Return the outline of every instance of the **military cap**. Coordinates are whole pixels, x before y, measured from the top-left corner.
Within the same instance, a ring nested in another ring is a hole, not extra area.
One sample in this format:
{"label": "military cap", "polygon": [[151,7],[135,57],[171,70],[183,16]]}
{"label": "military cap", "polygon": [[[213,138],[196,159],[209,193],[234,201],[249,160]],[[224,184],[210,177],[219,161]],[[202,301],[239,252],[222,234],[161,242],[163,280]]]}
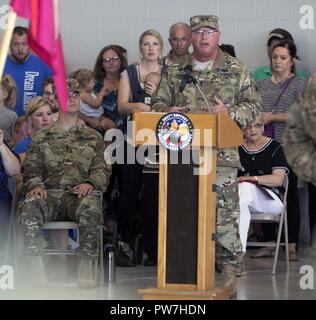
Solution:
{"label": "military cap", "polygon": [[217,32],[219,27],[218,24],[218,17],[214,15],[198,15],[190,18],[190,23],[191,29],[193,32],[198,30],[199,29],[204,27],[208,27],[216,30]]}
{"label": "military cap", "polygon": [[71,78],[66,80],[67,86],[68,91],[71,92],[75,91],[79,91],[79,82],[75,79]]}

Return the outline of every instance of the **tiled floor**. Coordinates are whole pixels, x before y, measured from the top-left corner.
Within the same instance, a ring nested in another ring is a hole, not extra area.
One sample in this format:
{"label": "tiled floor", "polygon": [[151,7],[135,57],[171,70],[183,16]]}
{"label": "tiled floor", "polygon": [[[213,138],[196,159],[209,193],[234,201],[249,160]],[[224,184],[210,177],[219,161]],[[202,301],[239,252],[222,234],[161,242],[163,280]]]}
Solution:
{"label": "tiled floor", "polygon": [[[299,273],[300,268],[304,265],[311,265],[316,270],[316,249],[300,249],[298,262],[291,262],[289,272],[286,271],[285,261],[282,253],[277,273],[275,276],[271,276],[272,258],[250,259],[248,253],[246,261],[248,275],[238,279],[238,292],[235,299],[242,300],[256,299],[260,300],[289,299],[316,299],[316,290],[307,289],[305,290],[300,288],[300,282],[306,283],[306,278],[301,279],[304,275]],[[140,265],[132,268],[117,267],[116,282],[111,284],[105,283],[105,285],[96,289],[77,289],[73,278],[66,282],[60,281],[50,281],[46,287],[31,290],[28,286],[19,285],[16,280],[14,290],[0,290],[0,299],[63,299],[61,300],[74,299],[86,300],[95,299],[110,300],[114,299],[125,300],[136,300],[141,298],[137,293],[137,289],[156,286],[156,273],[157,269],[154,267],[145,267]],[[216,280],[219,280],[221,274],[216,274]],[[316,274],[313,275],[316,280]]]}

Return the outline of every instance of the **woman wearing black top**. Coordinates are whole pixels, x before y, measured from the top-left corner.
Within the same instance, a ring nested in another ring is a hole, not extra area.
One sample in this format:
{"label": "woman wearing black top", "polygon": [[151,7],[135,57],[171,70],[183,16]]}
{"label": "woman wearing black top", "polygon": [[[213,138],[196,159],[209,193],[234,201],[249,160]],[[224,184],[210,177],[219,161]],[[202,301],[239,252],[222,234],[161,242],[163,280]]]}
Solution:
{"label": "woman wearing black top", "polygon": [[[263,120],[260,116],[253,124],[244,129],[245,140],[243,145],[239,149],[240,158],[242,166],[238,173],[238,183],[240,208],[239,231],[241,240],[243,247],[243,251],[246,252],[246,245],[250,219],[250,211],[259,213],[268,212],[277,214],[281,214],[284,189],[282,186],[285,175],[288,172],[287,165],[283,151],[282,145],[276,141],[263,135]],[[272,252],[265,252],[266,255],[272,255]],[[265,251],[270,249],[263,248]]]}

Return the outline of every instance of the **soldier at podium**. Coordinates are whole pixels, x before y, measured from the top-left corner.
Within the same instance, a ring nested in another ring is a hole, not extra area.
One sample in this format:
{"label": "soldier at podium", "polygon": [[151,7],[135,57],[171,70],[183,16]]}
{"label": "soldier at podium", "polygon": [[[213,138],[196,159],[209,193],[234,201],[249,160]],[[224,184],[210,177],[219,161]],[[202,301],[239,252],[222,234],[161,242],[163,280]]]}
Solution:
{"label": "soldier at podium", "polygon": [[[240,128],[244,128],[255,120],[261,111],[261,99],[256,86],[247,68],[238,60],[222,52],[218,46],[220,35],[218,17],[211,15],[199,15],[190,18],[190,25],[192,33],[192,40],[193,52],[190,57],[188,65],[182,70],[170,77],[164,73],[159,87],[152,100],[152,111],[179,112],[185,112],[189,108],[190,112],[199,113],[207,112],[214,113],[227,112]],[[236,179],[238,167],[240,166],[238,151],[237,147],[228,149],[219,149],[217,156],[217,200],[216,245],[216,256],[217,264],[222,266],[222,287],[236,289],[236,273],[243,260],[242,248],[238,232],[237,220],[239,215],[238,192],[235,184],[231,185]]]}

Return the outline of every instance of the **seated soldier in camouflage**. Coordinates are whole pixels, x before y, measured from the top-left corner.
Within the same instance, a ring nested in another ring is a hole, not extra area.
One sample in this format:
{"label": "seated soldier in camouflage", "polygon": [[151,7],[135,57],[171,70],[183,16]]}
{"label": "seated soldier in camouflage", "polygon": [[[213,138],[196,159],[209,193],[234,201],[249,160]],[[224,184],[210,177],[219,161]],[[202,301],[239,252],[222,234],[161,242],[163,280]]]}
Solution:
{"label": "seated soldier in camouflage", "polygon": [[60,113],[58,120],[49,127],[41,130],[34,135],[30,147],[23,164],[23,176],[26,199],[22,205],[21,214],[25,232],[25,238],[26,246],[25,253],[28,259],[28,264],[32,269],[31,275],[33,280],[42,284],[47,282],[42,258],[45,254],[45,248],[47,244],[43,236],[42,227],[45,222],[64,220],[79,222],[80,246],[77,250],[80,258],[80,263],[78,268],[77,281],[79,287],[94,287],[96,284],[93,272],[93,263],[98,254],[100,221],[102,214],[100,198],[91,194],[92,190],[105,191],[109,173],[104,160],[104,143],[100,134],[94,130],[82,124],[78,117],[79,105],[79,99],[78,82],[72,78],[68,83],[69,96],[67,112]]}

